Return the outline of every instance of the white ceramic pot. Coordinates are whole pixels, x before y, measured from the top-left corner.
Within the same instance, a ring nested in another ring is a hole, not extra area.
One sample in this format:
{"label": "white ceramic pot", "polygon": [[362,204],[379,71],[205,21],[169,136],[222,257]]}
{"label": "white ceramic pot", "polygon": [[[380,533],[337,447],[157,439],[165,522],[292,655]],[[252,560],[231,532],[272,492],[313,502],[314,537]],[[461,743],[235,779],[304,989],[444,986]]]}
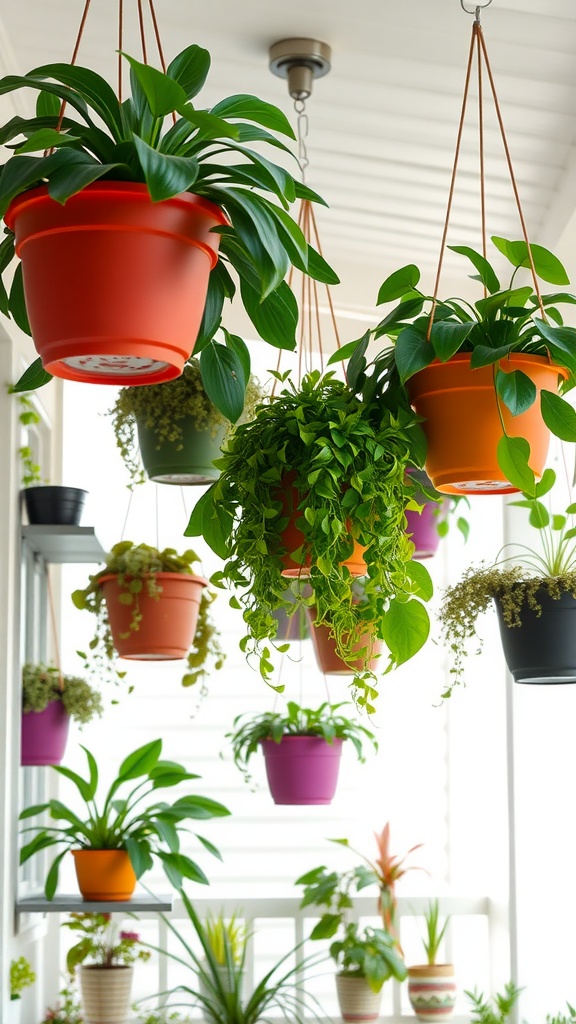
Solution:
{"label": "white ceramic pot", "polygon": [[134,967],[130,965],[107,968],[96,966],[80,966],[80,983],[85,1024],[126,1024],[129,1014]]}
{"label": "white ceramic pot", "polygon": [[377,993],[373,992],[365,978],[358,976],[343,974],[336,974],[336,983],[338,998],[342,1017],[344,1021],[360,1024],[364,1022],[373,1022],[378,1020],[382,995],[382,991]]}

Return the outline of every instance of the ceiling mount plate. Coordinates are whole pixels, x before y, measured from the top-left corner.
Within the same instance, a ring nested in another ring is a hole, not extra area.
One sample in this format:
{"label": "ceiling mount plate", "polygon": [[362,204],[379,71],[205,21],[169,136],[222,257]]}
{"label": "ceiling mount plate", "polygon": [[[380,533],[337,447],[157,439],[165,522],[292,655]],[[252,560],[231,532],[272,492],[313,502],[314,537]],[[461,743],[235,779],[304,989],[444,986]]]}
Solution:
{"label": "ceiling mount plate", "polygon": [[280,77],[287,78],[289,93],[294,100],[306,100],[311,94],[314,79],[325,76],[331,69],[331,47],[327,44],[317,40],[302,38],[290,38],[279,41],[271,46],[269,52],[269,64],[271,72]]}

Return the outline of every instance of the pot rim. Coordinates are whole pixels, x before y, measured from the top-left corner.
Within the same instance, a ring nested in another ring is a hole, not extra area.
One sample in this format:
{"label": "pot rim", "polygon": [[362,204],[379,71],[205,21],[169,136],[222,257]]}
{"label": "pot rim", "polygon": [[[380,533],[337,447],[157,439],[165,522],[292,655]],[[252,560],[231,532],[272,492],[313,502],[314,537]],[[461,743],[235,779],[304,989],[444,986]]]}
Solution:
{"label": "pot rim", "polygon": [[[152,575],[159,579],[182,579],[201,584],[203,586],[209,586],[209,581],[207,578],[188,573],[164,572],[148,573],[141,578],[146,579]],[[116,573],[108,573],[98,579],[98,586],[104,582],[108,582],[112,580],[116,580],[122,574]]]}

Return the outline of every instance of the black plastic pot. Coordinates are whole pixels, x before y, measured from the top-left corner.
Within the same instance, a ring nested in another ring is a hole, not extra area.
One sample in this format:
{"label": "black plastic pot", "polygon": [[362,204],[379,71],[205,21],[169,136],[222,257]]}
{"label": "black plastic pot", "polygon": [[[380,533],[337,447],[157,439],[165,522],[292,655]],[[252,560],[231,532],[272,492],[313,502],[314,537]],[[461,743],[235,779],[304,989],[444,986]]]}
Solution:
{"label": "black plastic pot", "polygon": [[521,611],[522,626],[510,627],[505,624],[498,601],[495,602],[498,615],[501,638],[507,665],[516,682],[536,684],[576,683],[576,599],[564,592],[558,600],[551,598],[546,591],[537,593],[537,600],[543,609],[540,616],[525,605]]}
{"label": "black plastic pot", "polygon": [[29,523],[33,525],[50,525],[79,526],[84,504],[88,491],[76,488],[61,486],[36,486],[27,488],[23,491],[25,507]]}

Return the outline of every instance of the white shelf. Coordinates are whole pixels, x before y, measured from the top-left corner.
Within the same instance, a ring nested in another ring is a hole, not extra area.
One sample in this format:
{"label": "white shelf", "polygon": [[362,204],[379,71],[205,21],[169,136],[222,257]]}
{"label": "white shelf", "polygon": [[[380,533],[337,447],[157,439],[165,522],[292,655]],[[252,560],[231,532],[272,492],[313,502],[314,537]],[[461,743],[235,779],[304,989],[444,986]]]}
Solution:
{"label": "white shelf", "polygon": [[80,564],[95,563],[102,563],[105,559],[105,552],[97,538],[93,527],[27,525],[22,527],[22,537],[25,542],[48,563],[76,563]]}
{"label": "white shelf", "polygon": [[90,913],[99,912],[103,913],[116,912],[159,912],[172,910],[173,900],[171,895],[158,897],[146,894],[136,894],[128,901],[87,901],[77,894],[64,894],[55,896],[53,900],[49,900],[43,895],[26,897],[16,901],[16,912],[21,913],[60,913],[81,912]]}

